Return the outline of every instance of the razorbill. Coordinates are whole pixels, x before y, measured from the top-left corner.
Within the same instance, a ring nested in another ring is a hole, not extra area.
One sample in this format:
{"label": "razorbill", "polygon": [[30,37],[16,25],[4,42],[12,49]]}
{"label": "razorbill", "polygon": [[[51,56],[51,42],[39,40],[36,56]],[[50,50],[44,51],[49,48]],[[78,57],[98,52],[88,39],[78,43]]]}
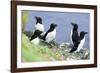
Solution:
{"label": "razorbill", "polygon": [[38,45],[40,41],[39,37],[42,32],[43,31],[37,30],[36,29],[34,33],[31,37],[30,40],[32,43],[37,45],[37,43]]}
{"label": "razorbill", "polygon": [[42,18],[40,17],[35,16],[36,21],[35,30],[45,31],[44,30],[44,25],[42,23]]}
{"label": "razorbill", "polygon": [[81,32],[80,33],[80,39],[76,41],[78,42],[75,42],[73,47],[70,51],[70,53],[74,52],[78,52],[82,49],[85,42],[85,35],[88,33],[83,31]]}
{"label": "razorbill", "polygon": [[56,36],[56,30],[57,24],[52,23],[50,26],[49,30],[45,33],[42,39],[48,43],[52,41],[53,40],[55,40]]}
{"label": "razorbill", "polygon": [[72,23],[71,21],[71,23],[73,27],[73,29],[71,31],[71,36],[70,34],[72,45],[74,45],[77,41],[78,40],[79,40],[78,27],[79,26],[75,23]]}

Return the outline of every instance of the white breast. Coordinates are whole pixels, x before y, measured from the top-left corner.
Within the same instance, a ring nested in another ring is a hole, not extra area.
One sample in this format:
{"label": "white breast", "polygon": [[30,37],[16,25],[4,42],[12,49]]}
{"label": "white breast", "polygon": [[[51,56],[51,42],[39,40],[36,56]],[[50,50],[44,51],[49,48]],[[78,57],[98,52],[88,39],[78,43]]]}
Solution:
{"label": "white breast", "polygon": [[55,39],[56,35],[56,29],[53,29],[55,30],[49,33],[48,34],[46,37],[46,42],[48,42],[48,43],[53,40]]}
{"label": "white breast", "polygon": [[45,36],[43,35],[47,32],[44,32],[39,35],[43,36]]}
{"label": "white breast", "polygon": [[35,25],[35,29],[37,30],[44,31],[44,25],[39,23]]}
{"label": "white breast", "polygon": [[40,41],[38,37],[34,39],[31,41],[31,42],[36,45],[38,45]]}
{"label": "white breast", "polygon": [[79,52],[82,48],[83,50],[83,46],[85,42],[85,36],[80,42],[80,43],[76,51],[77,52]]}

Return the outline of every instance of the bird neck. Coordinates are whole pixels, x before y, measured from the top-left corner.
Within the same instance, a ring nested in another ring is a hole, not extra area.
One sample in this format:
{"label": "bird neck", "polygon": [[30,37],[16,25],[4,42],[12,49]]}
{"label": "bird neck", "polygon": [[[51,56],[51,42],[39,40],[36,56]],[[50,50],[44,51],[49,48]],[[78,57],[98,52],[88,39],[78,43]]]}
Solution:
{"label": "bird neck", "polygon": [[77,28],[73,28],[73,31],[77,31]]}
{"label": "bird neck", "polygon": [[81,41],[84,37],[84,35],[83,35],[81,36],[80,37]]}
{"label": "bird neck", "polygon": [[50,27],[49,32],[51,32],[56,28],[54,27],[52,28],[51,29]]}
{"label": "bird neck", "polygon": [[37,23],[37,25],[43,25],[41,23]]}
{"label": "bird neck", "polygon": [[42,24],[42,21],[37,21],[36,24]]}

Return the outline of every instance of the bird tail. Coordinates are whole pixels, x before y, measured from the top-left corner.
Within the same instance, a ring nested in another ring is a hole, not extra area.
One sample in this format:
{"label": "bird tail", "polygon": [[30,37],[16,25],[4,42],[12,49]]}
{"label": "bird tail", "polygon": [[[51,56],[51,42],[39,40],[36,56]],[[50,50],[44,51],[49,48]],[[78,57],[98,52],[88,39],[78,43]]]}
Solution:
{"label": "bird tail", "polygon": [[73,48],[71,49],[69,53],[73,53],[77,48],[73,46]]}
{"label": "bird tail", "polygon": [[32,39],[33,38],[28,39],[31,41]]}

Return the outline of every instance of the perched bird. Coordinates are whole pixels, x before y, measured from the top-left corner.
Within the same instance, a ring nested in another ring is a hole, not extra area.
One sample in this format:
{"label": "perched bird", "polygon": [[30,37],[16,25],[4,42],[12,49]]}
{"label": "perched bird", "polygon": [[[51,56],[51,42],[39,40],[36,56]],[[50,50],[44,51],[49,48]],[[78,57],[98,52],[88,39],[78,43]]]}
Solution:
{"label": "perched bird", "polygon": [[35,30],[39,30],[43,32],[44,32],[44,25],[42,23],[42,18],[40,17],[35,16],[36,21]]}
{"label": "perched bird", "polygon": [[78,41],[76,40],[79,40],[78,27],[79,26],[75,23],[71,23],[73,27],[73,29],[71,31],[71,41],[73,45]]}
{"label": "perched bird", "polygon": [[42,32],[43,31],[37,30],[36,29],[34,33],[31,37],[30,40],[32,43],[37,45],[37,43],[38,45],[40,41],[39,37]]}
{"label": "perched bird", "polygon": [[81,39],[77,40],[78,41],[74,43],[73,47],[70,51],[70,53],[74,52],[78,52],[82,49],[85,42],[85,35],[88,33],[83,31],[81,32],[80,33],[80,38]]}
{"label": "perched bird", "polygon": [[48,43],[55,39],[56,37],[56,30],[57,24],[52,23],[50,26],[49,30],[46,32],[42,38],[42,39]]}

